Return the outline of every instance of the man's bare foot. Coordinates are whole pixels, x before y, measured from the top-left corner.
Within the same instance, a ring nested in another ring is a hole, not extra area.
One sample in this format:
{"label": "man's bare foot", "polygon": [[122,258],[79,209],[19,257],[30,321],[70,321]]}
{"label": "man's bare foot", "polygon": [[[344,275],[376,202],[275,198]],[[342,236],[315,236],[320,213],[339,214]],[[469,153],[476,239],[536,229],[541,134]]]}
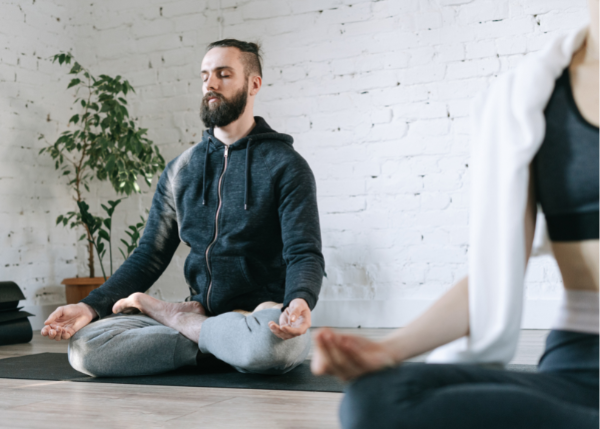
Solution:
{"label": "man's bare foot", "polygon": [[136,308],[145,314],[161,323],[178,331],[188,338],[197,343],[201,326],[207,318],[205,310],[199,302],[192,301],[177,303],[170,303],[159,300],[143,293],[134,293],[128,297],[120,300],[113,306],[113,313],[119,313],[125,309]]}
{"label": "man's bare foot", "polygon": [[165,312],[179,312],[194,313],[204,315],[206,314],[202,305],[196,301],[191,301],[176,303],[170,303],[159,300],[143,293],[135,293],[127,297],[116,302],[113,307],[113,313],[120,313],[124,310],[130,308],[136,308],[143,313],[152,317],[151,313],[156,311]]}

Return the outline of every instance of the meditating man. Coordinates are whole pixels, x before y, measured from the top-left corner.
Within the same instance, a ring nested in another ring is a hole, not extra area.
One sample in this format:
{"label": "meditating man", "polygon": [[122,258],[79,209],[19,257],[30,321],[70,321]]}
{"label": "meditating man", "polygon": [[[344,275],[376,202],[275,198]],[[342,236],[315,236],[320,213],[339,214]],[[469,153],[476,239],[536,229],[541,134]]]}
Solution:
{"label": "meditating man", "polygon": [[[303,362],[309,352],[311,312],[317,302],[324,271],[314,177],[307,163],[292,147],[293,137],[275,132],[262,118],[253,116],[254,100],[262,85],[261,60],[257,44],[227,39],[210,44],[202,62],[203,94],[200,115],[207,128],[200,142],[169,163],[159,180],[146,227],[138,248],[107,282],[79,303],[60,307],[48,317],[41,334],[55,340],[69,339],[69,361],[76,370],[95,376],[127,376],[160,373],[186,365],[195,365],[198,352],[214,355],[242,372],[277,374],[285,373]],[[144,294],[165,270],[181,241],[191,248],[183,270],[192,296],[186,303],[167,303]],[[127,315],[134,309],[142,314]]]}

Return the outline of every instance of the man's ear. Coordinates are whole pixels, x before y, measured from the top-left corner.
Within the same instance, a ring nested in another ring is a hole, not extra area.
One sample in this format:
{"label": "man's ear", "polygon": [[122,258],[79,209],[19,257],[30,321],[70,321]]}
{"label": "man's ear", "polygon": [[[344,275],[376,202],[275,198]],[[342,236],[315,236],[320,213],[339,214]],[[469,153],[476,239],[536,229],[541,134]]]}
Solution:
{"label": "man's ear", "polygon": [[253,75],[249,77],[249,95],[254,96],[258,93],[262,85],[262,78],[257,75]]}

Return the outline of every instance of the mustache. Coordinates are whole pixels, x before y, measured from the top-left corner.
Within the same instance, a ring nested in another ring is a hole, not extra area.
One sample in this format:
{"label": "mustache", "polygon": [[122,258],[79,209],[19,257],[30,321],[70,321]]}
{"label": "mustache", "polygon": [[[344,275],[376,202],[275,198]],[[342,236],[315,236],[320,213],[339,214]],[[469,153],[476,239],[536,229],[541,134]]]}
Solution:
{"label": "mustache", "polygon": [[222,101],[227,101],[224,96],[218,93],[210,91],[211,92],[206,93],[203,98],[203,103],[206,104],[208,103],[208,99],[211,98],[217,98]]}

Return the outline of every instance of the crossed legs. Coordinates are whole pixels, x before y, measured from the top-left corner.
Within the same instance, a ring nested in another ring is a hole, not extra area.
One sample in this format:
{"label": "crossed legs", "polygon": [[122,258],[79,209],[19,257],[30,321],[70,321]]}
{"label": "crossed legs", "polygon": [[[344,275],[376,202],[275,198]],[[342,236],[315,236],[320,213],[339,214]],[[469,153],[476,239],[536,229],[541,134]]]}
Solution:
{"label": "crossed legs", "polygon": [[482,368],[474,365],[463,365],[413,364],[409,363],[361,377],[349,385],[340,408],[341,426],[345,429],[355,429],[368,427],[387,428],[412,428],[416,429],[441,428],[531,429],[536,428],[598,428],[598,398],[597,387],[586,388],[565,376],[546,373],[520,373]]}
{"label": "crossed legs", "polygon": [[126,316],[116,315],[92,323],[75,334],[69,344],[69,359],[73,367],[79,371],[96,376],[125,376],[155,374],[172,370],[185,365],[195,365],[198,351],[211,354],[233,366],[241,372],[280,374],[289,371],[304,361],[310,349],[310,333],[288,340],[282,340],[273,335],[268,326],[270,321],[278,321],[281,312],[275,303],[266,303],[258,307],[253,313],[245,314],[234,312],[208,318],[198,302],[167,303],[143,294],[134,294],[114,304],[113,310],[116,314],[130,307],[139,309],[143,314]]}
{"label": "crossed legs", "polygon": [[197,344],[202,325],[208,318],[202,305],[195,301],[175,303],[164,302],[143,293],[134,293],[128,297],[120,300],[113,306],[113,313],[118,314],[129,308],[135,308],[160,323],[177,331],[190,340]]}

